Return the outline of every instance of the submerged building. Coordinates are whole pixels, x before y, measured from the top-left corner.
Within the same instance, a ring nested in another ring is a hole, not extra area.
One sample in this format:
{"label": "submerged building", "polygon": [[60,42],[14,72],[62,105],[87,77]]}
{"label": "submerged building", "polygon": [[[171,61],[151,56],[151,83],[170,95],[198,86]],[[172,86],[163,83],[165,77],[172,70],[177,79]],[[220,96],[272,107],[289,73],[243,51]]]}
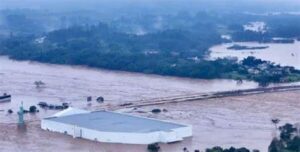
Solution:
{"label": "submerged building", "polygon": [[102,142],[112,143],[135,144],[167,143],[180,141],[187,137],[192,137],[192,127],[188,125],[184,125],[175,123],[146,118],[113,112],[103,111],[97,111],[91,112],[83,110],[71,108],[69,108],[54,115],[54,116],[42,119],[41,126],[42,129],[55,132],[62,133],[73,136],[75,138],[80,138],[92,140]]}

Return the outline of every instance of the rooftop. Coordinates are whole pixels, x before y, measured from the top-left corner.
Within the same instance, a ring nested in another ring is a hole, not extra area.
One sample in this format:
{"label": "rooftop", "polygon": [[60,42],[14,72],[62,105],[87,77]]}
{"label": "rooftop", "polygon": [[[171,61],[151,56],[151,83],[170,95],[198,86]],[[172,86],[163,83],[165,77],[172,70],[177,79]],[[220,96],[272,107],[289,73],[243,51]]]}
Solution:
{"label": "rooftop", "polygon": [[77,126],[90,129],[107,132],[133,132],[146,133],[158,131],[170,131],[177,128],[186,127],[186,126],[169,122],[162,121],[151,119],[134,116],[119,113],[104,111],[96,111],[94,112],[77,114],[58,117],[54,117],[46,118],[46,120],[49,120]]}

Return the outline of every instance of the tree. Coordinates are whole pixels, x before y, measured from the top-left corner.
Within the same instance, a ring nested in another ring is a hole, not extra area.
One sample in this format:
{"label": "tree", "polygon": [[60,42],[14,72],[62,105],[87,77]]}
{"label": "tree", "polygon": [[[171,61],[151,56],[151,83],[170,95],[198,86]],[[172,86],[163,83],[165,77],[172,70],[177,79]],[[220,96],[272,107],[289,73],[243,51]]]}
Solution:
{"label": "tree", "polygon": [[274,138],[271,143],[268,149],[269,152],[283,152],[281,151],[285,148],[284,147],[281,141],[276,138]]}
{"label": "tree", "polygon": [[223,148],[222,148],[218,146],[217,146],[215,147],[214,147],[210,149],[206,149],[206,152],[223,152]]}
{"label": "tree", "polygon": [[283,125],[285,126],[279,127],[280,132],[281,131],[280,135],[280,139],[285,143],[287,143],[291,140],[293,133],[294,133],[298,130],[291,124],[287,123],[288,124]]}
{"label": "tree", "polygon": [[250,152],[250,150],[244,147],[240,148],[231,147],[228,149],[224,149],[221,147],[217,146],[215,147],[214,147],[210,149],[206,149],[206,152]]}
{"label": "tree", "polygon": [[183,149],[183,152],[189,152],[189,151],[185,146]]}
{"label": "tree", "polygon": [[300,151],[300,137],[296,137],[298,136],[294,137],[288,144],[287,142],[287,148],[286,149],[295,152],[293,151],[298,152]]}
{"label": "tree", "polygon": [[34,113],[37,112],[37,107],[35,106],[30,106],[29,111],[30,113]]}
{"label": "tree", "polygon": [[34,83],[36,87],[36,88],[40,88],[46,85],[45,84],[45,83],[41,81],[35,81]]}
{"label": "tree", "polygon": [[153,143],[155,144],[150,144],[147,146],[147,150],[150,152],[159,152],[160,151],[160,147],[158,143]]}
{"label": "tree", "polygon": [[283,126],[279,127],[280,133],[280,138],[274,138],[271,143],[269,147],[269,152],[299,152],[300,150],[300,138],[296,133],[297,129],[292,125],[290,124],[286,124]]}

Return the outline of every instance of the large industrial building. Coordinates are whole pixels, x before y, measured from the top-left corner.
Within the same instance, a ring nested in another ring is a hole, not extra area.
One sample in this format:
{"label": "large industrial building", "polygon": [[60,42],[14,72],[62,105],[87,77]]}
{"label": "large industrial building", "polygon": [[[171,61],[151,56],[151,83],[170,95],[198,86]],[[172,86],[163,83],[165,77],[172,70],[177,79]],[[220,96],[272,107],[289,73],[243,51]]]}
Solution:
{"label": "large industrial building", "polygon": [[113,112],[103,111],[99,111],[91,112],[78,109],[70,108],[65,110],[58,113],[51,117],[43,119],[41,123],[41,128],[45,130],[62,133],[73,136],[75,138],[82,138],[102,142],[114,143],[133,144],[167,143],[180,141],[187,137],[192,137],[192,127],[188,125],[185,125],[169,122],[146,118]]}

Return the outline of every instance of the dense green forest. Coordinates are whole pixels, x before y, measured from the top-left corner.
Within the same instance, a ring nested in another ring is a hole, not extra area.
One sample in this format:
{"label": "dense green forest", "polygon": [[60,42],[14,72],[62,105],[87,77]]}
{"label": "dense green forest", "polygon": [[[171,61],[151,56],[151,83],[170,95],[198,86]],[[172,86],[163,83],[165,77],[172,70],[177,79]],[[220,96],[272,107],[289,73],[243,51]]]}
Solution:
{"label": "dense green forest", "polygon": [[21,60],[32,60],[36,61],[61,64],[86,65],[92,67],[147,73],[186,77],[211,79],[216,78],[224,78],[241,80],[242,79],[254,80],[263,85],[273,82],[289,82],[298,81],[300,77],[300,71],[290,67],[283,67],[264,61],[250,57],[240,62],[230,59],[220,59],[213,61],[204,60],[203,57],[210,46],[220,42],[218,35],[213,29],[201,30],[202,35],[209,34],[212,39],[204,39],[197,34],[188,31],[178,30],[168,30],[161,32],[139,36],[117,32],[110,28],[104,24],[99,24],[95,26],[78,26],[51,32],[39,39],[31,36],[21,37],[11,37],[2,41],[0,45],[1,49],[0,53],[4,55],[9,55],[11,58]]}
{"label": "dense green forest", "polygon": [[[2,34],[0,38],[0,54],[5,55],[18,60],[31,60],[50,63],[61,64],[84,65],[91,67],[165,75],[208,79],[221,78],[241,80],[254,80],[264,86],[274,82],[292,82],[300,80],[300,72],[292,67],[283,67],[266,61],[262,61],[254,58],[248,58],[243,61],[239,61],[232,59],[218,59],[214,61],[205,60],[209,53],[209,48],[218,44],[230,41],[247,41],[270,42],[274,37],[297,38],[300,34],[300,21],[300,16],[285,14],[273,16],[256,15],[235,13],[198,12],[193,14],[188,12],[179,12],[176,14],[146,14],[128,17],[124,16],[118,17],[113,20],[104,20],[107,22],[100,22],[97,17],[92,18],[88,15],[75,17],[73,15],[49,14],[54,21],[48,20],[45,23],[43,17],[49,17],[47,13],[40,14],[34,11],[18,10],[20,11],[6,10],[1,13],[5,20],[0,27]],[[264,25],[260,31],[245,30],[245,25],[251,24],[256,21]],[[225,39],[221,37],[225,34],[230,35],[233,39]],[[55,25],[51,31],[50,25]],[[56,24],[52,23],[57,20]]]}

